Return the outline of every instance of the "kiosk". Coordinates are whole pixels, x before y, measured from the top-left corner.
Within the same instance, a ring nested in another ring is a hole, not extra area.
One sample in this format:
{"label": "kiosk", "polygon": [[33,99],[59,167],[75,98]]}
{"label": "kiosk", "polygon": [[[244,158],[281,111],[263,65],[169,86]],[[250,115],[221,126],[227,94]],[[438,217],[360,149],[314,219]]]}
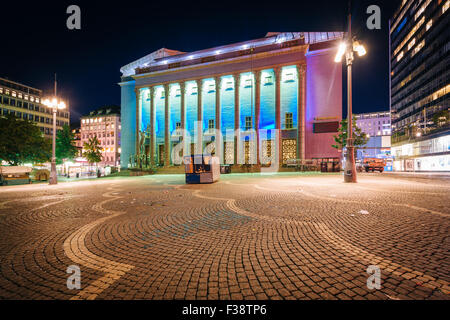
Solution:
{"label": "kiosk", "polygon": [[200,154],[201,155],[193,155],[184,157],[186,181],[187,184],[195,184],[212,183],[218,181],[220,177],[220,161],[218,157],[207,155],[204,156]]}

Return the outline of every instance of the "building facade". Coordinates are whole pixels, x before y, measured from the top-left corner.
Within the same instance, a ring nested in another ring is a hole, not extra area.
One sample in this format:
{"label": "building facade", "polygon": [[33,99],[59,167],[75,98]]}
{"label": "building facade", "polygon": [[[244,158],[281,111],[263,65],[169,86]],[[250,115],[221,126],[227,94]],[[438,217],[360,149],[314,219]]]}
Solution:
{"label": "building facade", "polygon": [[364,145],[357,148],[357,159],[362,159],[367,157],[390,158],[391,150],[391,116],[389,111],[384,111],[382,112],[374,112],[355,115],[356,120],[356,124],[369,138],[368,142]]}
{"label": "building facade", "polygon": [[161,49],[121,68],[122,76],[121,82],[122,144],[121,166],[125,168],[135,163],[136,158],[149,158],[150,163],[162,166],[180,164],[181,155],[215,153],[225,164],[271,164],[274,158],[281,165],[292,159],[308,159],[340,156],[331,146],[342,116],[342,66],[333,62],[338,42],[343,38],[343,32],[296,32],[291,33],[269,33],[264,38],[187,53],[171,50]]}
{"label": "building facade", "polygon": [[[29,120],[35,122],[44,136],[51,139],[53,131],[53,110],[42,103],[43,94],[41,90],[2,78],[0,78],[0,115],[5,116],[9,114],[12,114],[19,118]],[[70,125],[70,114],[68,105],[66,104],[67,109],[57,112],[56,124],[57,130],[61,130],[64,125]]]}
{"label": "building facade", "polygon": [[392,122],[392,154],[394,158],[394,169],[412,171],[450,171],[450,125],[449,116],[450,86],[449,29],[449,14],[450,0],[404,0],[390,22],[390,102]]}
{"label": "building facade", "polygon": [[97,137],[100,143],[102,155],[102,161],[98,165],[102,167],[109,166],[120,166],[121,140],[121,126],[120,107],[106,107],[96,111],[92,111],[89,115],[81,117],[80,125],[81,125],[80,129],[81,147],[92,138]]}

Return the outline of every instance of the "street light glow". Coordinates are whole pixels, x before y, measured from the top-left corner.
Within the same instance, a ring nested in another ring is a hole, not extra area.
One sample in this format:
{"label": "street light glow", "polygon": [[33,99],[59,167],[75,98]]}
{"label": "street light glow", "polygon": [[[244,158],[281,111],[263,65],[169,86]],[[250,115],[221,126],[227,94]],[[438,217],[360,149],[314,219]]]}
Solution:
{"label": "street light glow", "polygon": [[338,51],[337,53],[334,61],[338,63],[342,61],[342,58],[346,51],[346,48],[347,46],[345,42],[341,42],[339,46]]}
{"label": "street light glow", "polygon": [[362,56],[366,54],[366,52],[365,48],[359,41],[355,41],[353,44],[353,50],[357,52],[358,56]]}

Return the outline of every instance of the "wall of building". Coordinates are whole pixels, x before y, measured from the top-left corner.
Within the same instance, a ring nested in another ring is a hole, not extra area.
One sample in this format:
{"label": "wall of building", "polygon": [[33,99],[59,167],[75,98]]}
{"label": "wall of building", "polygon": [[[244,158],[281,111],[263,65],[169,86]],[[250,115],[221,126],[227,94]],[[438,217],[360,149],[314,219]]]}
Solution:
{"label": "wall of building", "polygon": [[333,48],[313,52],[309,52],[306,56],[307,65],[306,66],[306,122],[306,158],[340,157],[340,153],[335,149],[330,146],[335,143],[333,137],[337,132],[323,133],[313,133],[313,123],[322,121],[315,119],[326,118],[328,119],[323,121],[341,121],[342,117],[342,64],[336,63],[334,61],[335,52]]}

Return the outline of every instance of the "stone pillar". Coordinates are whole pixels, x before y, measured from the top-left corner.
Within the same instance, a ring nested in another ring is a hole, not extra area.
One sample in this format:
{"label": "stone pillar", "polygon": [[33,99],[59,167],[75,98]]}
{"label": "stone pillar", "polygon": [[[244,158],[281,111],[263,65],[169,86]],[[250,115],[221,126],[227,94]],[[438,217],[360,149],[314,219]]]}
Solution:
{"label": "stone pillar", "polygon": [[234,164],[238,165],[238,153],[240,141],[241,140],[237,137],[240,136],[240,98],[239,94],[240,88],[240,74],[239,73],[233,75],[234,81],[234,95],[235,93],[234,100],[234,105],[235,109],[234,116],[234,126],[235,130],[234,143]]}
{"label": "stone pillar", "polygon": [[141,121],[140,102],[140,89],[138,88],[135,89],[136,101],[136,125],[135,144],[135,155],[138,156],[140,155],[139,141],[140,139],[140,125]]}
{"label": "stone pillar", "polygon": [[150,160],[152,165],[154,166],[155,164],[155,134],[156,136],[155,127],[155,101],[154,96],[155,92],[154,87],[154,86],[150,87],[150,126],[151,130],[150,139]]}
{"label": "stone pillar", "polygon": [[164,162],[164,166],[167,167],[170,165],[170,134],[170,121],[169,102],[170,90],[169,84],[164,84],[165,98],[165,138],[164,157],[165,155]]}
{"label": "stone pillar", "polygon": [[185,100],[185,82],[181,82],[179,83],[180,87],[180,110],[181,124],[182,134],[183,152],[183,156],[187,153],[186,148],[191,147],[186,144],[186,127]]}
{"label": "stone pillar", "polygon": [[278,131],[278,138],[276,142],[276,159],[278,159],[278,163],[280,167],[282,164],[282,147],[281,142],[282,144],[281,131],[281,94],[280,90],[281,86],[281,67],[276,67],[274,69],[276,89],[275,90],[275,127]]}
{"label": "stone pillar", "polygon": [[298,99],[297,122],[297,158],[303,160],[305,159],[305,109],[306,105],[305,101],[305,94],[306,68],[306,64],[297,65],[298,85],[298,94],[297,101]]}
{"label": "stone pillar", "polygon": [[261,86],[260,88],[261,80],[261,70],[257,70],[256,72],[255,70],[255,129],[254,127],[256,134],[256,149],[257,155],[256,153],[257,164],[260,165],[260,141],[259,137],[260,119],[260,92]]}
{"label": "stone pillar", "polygon": [[202,105],[202,89],[203,81],[202,79],[198,79],[196,80],[197,86],[197,109],[198,113],[197,118],[198,124],[197,128],[197,132],[196,151],[195,149],[196,154],[202,154],[203,152],[203,126]]}
{"label": "stone pillar", "polygon": [[215,77],[216,96],[215,107],[215,127],[216,131],[215,140],[215,152],[216,156],[218,156],[222,164],[222,158],[223,156],[222,151],[223,145],[223,141],[220,134],[221,130],[221,96],[220,98],[221,90],[221,77]]}

